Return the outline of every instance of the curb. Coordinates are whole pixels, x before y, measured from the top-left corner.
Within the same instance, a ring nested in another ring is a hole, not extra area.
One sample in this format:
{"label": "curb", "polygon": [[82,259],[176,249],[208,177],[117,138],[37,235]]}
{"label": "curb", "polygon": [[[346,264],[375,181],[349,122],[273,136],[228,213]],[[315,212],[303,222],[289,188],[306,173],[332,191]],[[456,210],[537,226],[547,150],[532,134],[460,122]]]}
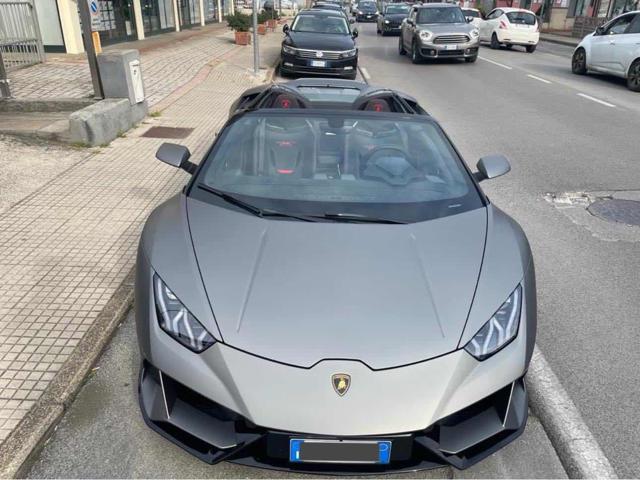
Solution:
{"label": "curb", "polygon": [[541,34],[540,40],[545,42],[557,44],[576,48],[577,46],[581,40],[576,39],[577,41],[578,42],[574,41],[566,40],[559,38],[549,38],[542,35]]}
{"label": "curb", "polygon": [[16,428],[0,446],[0,478],[20,478],[26,474],[33,458],[44,444],[44,440],[54,431],[56,426],[82,386],[86,377],[89,373],[118,326],[125,317],[133,303],[134,295],[134,269],[132,268],[81,340],[49,385],[42,396]]}
{"label": "curb", "polygon": [[568,395],[543,355],[536,345],[527,376],[527,383],[529,394],[529,404],[531,409],[541,422],[569,478],[593,478],[614,479],[618,478],[613,468],[585,423],[575,405]]}

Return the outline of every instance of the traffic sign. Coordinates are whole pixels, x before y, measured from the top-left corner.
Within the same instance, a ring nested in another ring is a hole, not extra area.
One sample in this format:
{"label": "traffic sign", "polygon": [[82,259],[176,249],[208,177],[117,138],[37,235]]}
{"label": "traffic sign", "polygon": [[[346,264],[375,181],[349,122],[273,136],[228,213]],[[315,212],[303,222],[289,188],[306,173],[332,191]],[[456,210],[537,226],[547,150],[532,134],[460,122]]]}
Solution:
{"label": "traffic sign", "polygon": [[98,0],[87,0],[87,3],[89,10],[91,21],[91,31],[98,31],[102,29],[102,25],[100,11],[100,6]]}

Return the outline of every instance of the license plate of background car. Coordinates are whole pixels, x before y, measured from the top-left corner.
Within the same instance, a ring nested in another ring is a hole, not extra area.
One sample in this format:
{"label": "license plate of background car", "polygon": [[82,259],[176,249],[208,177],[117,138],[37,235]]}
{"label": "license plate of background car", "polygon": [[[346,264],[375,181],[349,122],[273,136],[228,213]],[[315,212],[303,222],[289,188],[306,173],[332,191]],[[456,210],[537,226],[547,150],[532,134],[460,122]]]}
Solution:
{"label": "license plate of background car", "polygon": [[457,50],[457,45],[445,45],[445,50]]}
{"label": "license plate of background car", "polygon": [[349,441],[314,439],[290,439],[290,462],[297,463],[342,463],[365,464],[386,464],[390,463],[391,441]]}
{"label": "license plate of background car", "polygon": [[326,61],[312,60],[311,62],[311,66],[316,67],[326,67]]}

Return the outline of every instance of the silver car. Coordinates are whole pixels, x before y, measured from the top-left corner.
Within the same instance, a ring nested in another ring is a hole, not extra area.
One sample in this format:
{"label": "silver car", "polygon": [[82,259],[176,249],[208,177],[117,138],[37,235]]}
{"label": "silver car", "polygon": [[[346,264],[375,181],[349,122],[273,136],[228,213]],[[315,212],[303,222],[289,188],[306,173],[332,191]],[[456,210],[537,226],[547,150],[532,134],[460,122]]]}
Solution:
{"label": "silver car", "polygon": [[585,37],[574,51],[572,59],[572,73],[583,75],[590,71],[615,75],[626,79],[628,88],[633,91],[640,92],[640,11],[634,11],[619,16],[599,28],[593,33]]}
{"label": "silver car", "polygon": [[369,473],[423,469],[446,465],[467,468],[520,436],[527,421],[527,395],[524,381],[536,337],[536,293],[534,268],[529,245],[520,225],[488,201],[478,183],[509,172],[509,162],[499,154],[483,157],[472,174],[438,123],[408,95],[347,80],[303,79],[285,84],[266,85],[245,92],[234,104],[229,120],[197,167],[184,146],[164,144],[157,153],[158,158],[193,175],[184,190],[158,207],[148,219],[141,238],[137,262],[136,315],[138,341],[143,360],[138,388],[143,418],[152,429],[207,463],[228,462],[302,472]]}
{"label": "silver car", "polygon": [[466,19],[460,7],[456,5],[443,3],[431,3],[413,7],[408,17],[402,24],[400,34],[398,50],[400,55],[409,54],[413,63],[420,63],[423,59],[454,58],[463,59],[470,64],[477,60],[479,45],[479,29]]}

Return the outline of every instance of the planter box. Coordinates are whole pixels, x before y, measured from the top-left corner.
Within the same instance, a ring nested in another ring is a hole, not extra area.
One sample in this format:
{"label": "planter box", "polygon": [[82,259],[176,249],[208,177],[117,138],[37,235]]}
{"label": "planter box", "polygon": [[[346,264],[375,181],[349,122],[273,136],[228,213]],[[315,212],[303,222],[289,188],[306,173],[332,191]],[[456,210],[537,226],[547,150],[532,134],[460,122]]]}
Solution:
{"label": "planter box", "polygon": [[266,26],[273,31],[275,31],[278,22],[274,19],[270,19],[266,21]]}
{"label": "planter box", "polygon": [[251,39],[250,32],[242,32],[236,31],[235,34],[235,43],[238,45],[248,45],[251,43]]}
{"label": "planter box", "polygon": [[267,31],[267,25],[265,24],[259,24],[258,27],[258,34],[261,35],[266,35]]}

